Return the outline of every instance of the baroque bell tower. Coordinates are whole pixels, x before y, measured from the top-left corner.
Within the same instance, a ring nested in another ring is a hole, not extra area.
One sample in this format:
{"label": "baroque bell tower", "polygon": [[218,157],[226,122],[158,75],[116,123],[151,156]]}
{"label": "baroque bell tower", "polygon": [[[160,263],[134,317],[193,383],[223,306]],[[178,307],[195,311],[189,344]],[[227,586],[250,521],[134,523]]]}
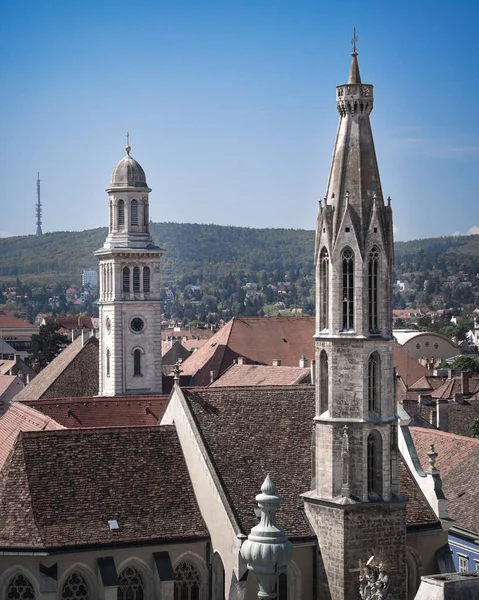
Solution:
{"label": "baroque bell tower", "polygon": [[100,301],[100,341],[99,348],[100,356],[99,395],[112,396],[123,395],[162,394],[160,263],[164,251],[155,245],[149,231],[149,189],[143,167],[130,155],[129,134],[127,134],[126,156],[117,164],[112,173],[110,185],[107,191],[109,198],[109,232],[103,247],[94,253],[99,258]]}
{"label": "baroque bell tower", "polygon": [[315,458],[313,490],[304,496],[306,512],[317,535],[321,557],[320,596],[332,600],[353,600],[359,598],[358,565],[374,555],[376,561],[388,562],[391,569],[391,590],[396,599],[405,598],[405,500],[399,493],[396,405],[394,391],[392,316],[393,222],[390,199],[384,202],[369,116],[373,108],[373,86],[361,82],[355,36],[348,82],[336,88],[336,104],[339,114],[339,122],[326,196],[319,206],[316,228],[316,326],[315,335],[317,376],[316,385],[316,415],[314,420]]}

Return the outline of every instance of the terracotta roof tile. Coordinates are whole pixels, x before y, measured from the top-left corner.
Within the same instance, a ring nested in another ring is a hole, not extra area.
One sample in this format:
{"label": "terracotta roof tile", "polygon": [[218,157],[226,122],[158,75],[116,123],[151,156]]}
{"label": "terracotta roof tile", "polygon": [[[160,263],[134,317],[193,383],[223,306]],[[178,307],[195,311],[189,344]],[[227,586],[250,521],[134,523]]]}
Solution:
{"label": "terracotta roof tile", "polygon": [[17,379],[17,375],[0,375],[0,397],[6,391],[7,391],[11,384]]}
{"label": "terracotta roof tile", "polygon": [[393,360],[397,375],[403,380],[407,387],[410,387],[417,382],[423,377],[432,374],[430,370],[425,367],[415,359],[410,356],[403,347],[396,343],[394,343],[393,350]]}
{"label": "terracotta roof tile", "polygon": [[439,470],[443,483],[443,489],[448,502],[449,515],[456,521],[455,525],[479,533],[479,513],[478,509],[479,487],[479,439],[470,438],[436,430],[428,430],[417,427],[410,427],[411,434],[416,448],[419,459],[424,469],[430,468],[427,453],[433,443],[438,454],[436,466]]}
{"label": "terracotta roof tile", "polygon": [[306,382],[310,383],[310,369],[306,368],[282,366],[278,367],[259,365],[241,365],[235,364],[225,371],[221,377],[213,382],[210,387],[244,386],[285,385],[292,385]]}
{"label": "terracotta roof tile", "polygon": [[[315,397],[314,386],[300,385],[296,386],[193,388],[184,388],[183,392],[193,414],[208,452],[243,532],[247,533],[256,522],[254,511],[254,498],[266,474],[270,473],[277,485],[283,499],[280,518],[282,526],[291,538],[308,537],[312,534],[302,512],[303,503],[300,494],[311,489],[311,445]],[[411,497],[411,504],[407,512],[407,525],[429,525],[437,520],[407,470],[403,467],[400,474],[401,491]]]}
{"label": "terracotta roof tile", "polygon": [[38,330],[38,326],[33,325],[23,320],[8,314],[0,314],[0,329],[10,328],[14,328],[16,329],[20,328],[29,329],[34,329]]}
{"label": "terracotta roof tile", "polygon": [[425,498],[421,490],[417,485],[407,466],[401,458],[399,465],[399,470],[400,486],[401,492],[407,496],[408,500],[406,504],[406,521],[408,526],[420,526],[435,525],[440,526],[439,520]]}
{"label": "terracotta roof tile", "polygon": [[48,398],[23,402],[55,420],[66,428],[118,427],[127,426],[151,426],[157,424],[163,415],[168,399],[168,395],[158,396],[92,397]]}
{"label": "terracotta roof tile", "polygon": [[[208,534],[197,504],[174,426],[155,427],[70,430],[43,432],[29,432],[21,434],[0,475],[0,548],[44,549],[168,541],[184,538],[204,538]],[[120,527],[119,531],[111,531],[107,523],[109,519],[116,519]]]}
{"label": "terracotta roof tile", "polygon": [[44,317],[45,323],[54,323],[58,324],[62,328],[68,331],[85,328],[88,329],[95,329],[95,323],[93,318],[89,316],[58,316],[56,317]]}
{"label": "terracotta roof tile", "polygon": [[239,356],[243,356],[251,363],[270,365],[274,359],[280,359],[283,366],[298,366],[302,354],[306,357],[309,363],[315,358],[314,338],[315,317],[281,317],[254,317],[234,318],[230,321],[204,345],[183,362],[183,374],[193,376],[192,384],[197,385],[208,385],[210,381],[210,371],[215,371],[218,376],[232,365],[234,360]]}

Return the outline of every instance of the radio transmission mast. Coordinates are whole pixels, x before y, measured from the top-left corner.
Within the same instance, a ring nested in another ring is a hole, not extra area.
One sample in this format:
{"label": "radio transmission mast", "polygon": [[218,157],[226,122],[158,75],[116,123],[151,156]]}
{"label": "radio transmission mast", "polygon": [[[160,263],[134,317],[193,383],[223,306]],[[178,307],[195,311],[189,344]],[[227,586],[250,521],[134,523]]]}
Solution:
{"label": "radio transmission mast", "polygon": [[41,203],[40,180],[39,174],[38,172],[37,181],[37,193],[36,216],[36,226],[37,224],[36,233],[37,237],[42,235],[42,207]]}

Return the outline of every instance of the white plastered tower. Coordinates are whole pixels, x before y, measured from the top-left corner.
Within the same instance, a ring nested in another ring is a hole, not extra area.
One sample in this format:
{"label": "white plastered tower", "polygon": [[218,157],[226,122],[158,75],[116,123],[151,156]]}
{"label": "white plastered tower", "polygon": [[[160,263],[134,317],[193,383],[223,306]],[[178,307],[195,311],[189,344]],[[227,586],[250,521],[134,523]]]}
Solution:
{"label": "white plastered tower", "polygon": [[99,303],[100,328],[99,395],[108,396],[150,394],[162,394],[161,331],[160,274],[160,263],[164,251],[153,243],[149,229],[149,194],[151,190],[147,185],[144,171],[139,163],[130,156],[129,143],[126,147],[127,155],[114,167],[108,192],[109,198],[109,232],[103,247],[94,253],[99,259],[100,298]]}

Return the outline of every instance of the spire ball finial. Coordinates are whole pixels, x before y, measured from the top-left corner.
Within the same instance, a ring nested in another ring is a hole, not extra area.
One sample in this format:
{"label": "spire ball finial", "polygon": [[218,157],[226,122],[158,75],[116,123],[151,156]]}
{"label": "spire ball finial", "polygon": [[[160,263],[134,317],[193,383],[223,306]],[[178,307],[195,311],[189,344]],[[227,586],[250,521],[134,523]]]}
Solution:
{"label": "spire ball finial", "polygon": [[128,131],[126,134],[126,145],[125,149],[128,155],[129,155],[131,150],[130,141],[130,135]]}
{"label": "spire ball finial", "polygon": [[353,32],[353,38],[351,39],[351,43],[353,47],[353,53],[351,54],[357,54],[356,44],[359,40],[359,38],[356,32],[356,28],[354,25]]}

